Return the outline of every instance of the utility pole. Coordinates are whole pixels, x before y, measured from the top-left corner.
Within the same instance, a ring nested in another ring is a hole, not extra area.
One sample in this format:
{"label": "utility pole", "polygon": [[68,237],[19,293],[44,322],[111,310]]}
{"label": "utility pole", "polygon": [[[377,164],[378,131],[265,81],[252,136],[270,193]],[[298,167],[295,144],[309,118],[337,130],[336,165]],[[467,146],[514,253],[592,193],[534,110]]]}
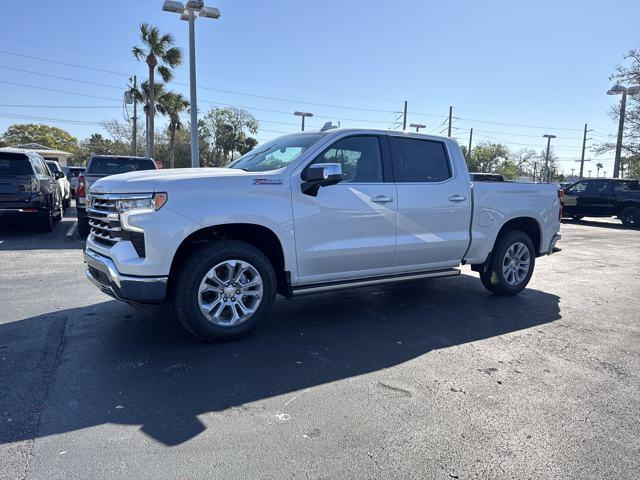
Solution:
{"label": "utility pole", "polygon": [[534,165],[533,176],[533,180],[534,184],[536,182],[537,170],[537,162],[534,161],[533,167]]}
{"label": "utility pole", "polygon": [[549,183],[550,179],[549,178],[550,171],[549,173],[549,163],[550,143],[551,139],[557,137],[554,135],[548,134],[544,134],[543,137],[548,139],[547,140],[547,145],[545,159],[545,173],[544,171],[545,179],[546,183]]}
{"label": "utility pole", "polygon": [[622,145],[624,126],[625,116],[626,110],[626,106],[627,88],[622,93],[622,97],[620,105],[619,123],[617,139],[616,145],[614,166],[613,175],[614,178],[618,178],[620,166],[620,162]]}
{"label": "utility pole", "polygon": [[135,74],[133,77],[133,87],[134,91],[133,98],[133,123],[132,132],[133,136],[132,141],[132,155],[135,156],[137,155],[137,95],[137,77]]}
{"label": "utility pole", "polygon": [[471,128],[470,131],[468,148],[467,153],[467,161],[470,161],[471,157],[472,142],[473,132],[473,128]]}
{"label": "utility pole", "polygon": [[580,181],[583,177],[583,172],[585,157],[585,153],[587,137],[588,127],[586,123],[585,122],[584,131],[582,149],[581,159],[580,170]]}
{"label": "utility pole", "polygon": [[451,137],[452,129],[452,106],[449,107],[448,127],[448,137]]}
{"label": "utility pole", "polygon": [[403,131],[406,131],[407,125],[407,111],[408,103],[406,99],[404,102],[403,125]]}

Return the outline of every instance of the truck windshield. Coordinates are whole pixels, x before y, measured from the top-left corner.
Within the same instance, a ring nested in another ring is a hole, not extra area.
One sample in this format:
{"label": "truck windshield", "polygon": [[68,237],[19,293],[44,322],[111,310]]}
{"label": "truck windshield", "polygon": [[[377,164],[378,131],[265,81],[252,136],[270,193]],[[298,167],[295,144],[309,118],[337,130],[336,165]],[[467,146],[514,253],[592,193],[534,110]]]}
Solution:
{"label": "truck windshield", "polygon": [[111,175],[141,170],[155,170],[157,167],[152,159],[138,158],[114,157],[95,157],[91,159],[87,172],[88,173]]}
{"label": "truck windshield", "polygon": [[238,159],[227,165],[228,168],[234,168],[249,171],[264,171],[273,170],[285,167],[320,139],[324,135],[319,133],[297,134],[284,136],[258,146]]}

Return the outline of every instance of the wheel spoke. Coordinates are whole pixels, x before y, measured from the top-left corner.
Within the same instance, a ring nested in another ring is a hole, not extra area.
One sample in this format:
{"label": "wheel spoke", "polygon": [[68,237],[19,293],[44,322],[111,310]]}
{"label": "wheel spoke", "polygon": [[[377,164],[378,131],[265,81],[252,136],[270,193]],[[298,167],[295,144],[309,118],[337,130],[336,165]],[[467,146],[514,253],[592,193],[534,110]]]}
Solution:
{"label": "wheel spoke", "polygon": [[257,310],[261,302],[263,291],[263,285],[262,278],[256,268],[244,260],[230,259],[217,264],[206,273],[200,284],[198,292],[198,304],[204,316],[215,325],[226,327],[236,326],[248,320]]}

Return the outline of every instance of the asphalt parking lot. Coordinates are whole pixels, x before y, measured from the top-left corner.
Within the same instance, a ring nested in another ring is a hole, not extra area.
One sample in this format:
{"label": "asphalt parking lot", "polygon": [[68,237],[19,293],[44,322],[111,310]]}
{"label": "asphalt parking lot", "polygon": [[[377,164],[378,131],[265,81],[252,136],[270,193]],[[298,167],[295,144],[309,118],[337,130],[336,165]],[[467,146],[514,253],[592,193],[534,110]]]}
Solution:
{"label": "asphalt parking lot", "polygon": [[206,345],[193,340],[161,309],[145,313],[106,297],[83,278],[82,242],[73,235],[73,218],[68,218],[50,234],[33,233],[28,227],[0,226],[0,478],[57,479],[134,478],[138,479],[247,478],[637,478],[640,471],[640,272],[640,231],[625,230],[614,220],[562,224],[562,253],[539,260],[531,285],[519,297],[501,298],[490,295],[467,268],[462,277],[320,295],[279,302],[269,323],[251,337],[234,343]]}

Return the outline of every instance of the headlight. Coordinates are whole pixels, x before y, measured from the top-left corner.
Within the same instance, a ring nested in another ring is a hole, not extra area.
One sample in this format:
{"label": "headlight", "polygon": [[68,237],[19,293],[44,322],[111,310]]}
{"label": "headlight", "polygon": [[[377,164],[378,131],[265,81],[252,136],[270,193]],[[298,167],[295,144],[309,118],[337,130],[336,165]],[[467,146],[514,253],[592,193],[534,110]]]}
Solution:
{"label": "headlight", "polygon": [[154,194],[139,194],[125,195],[119,198],[116,202],[116,207],[119,213],[143,213],[152,212],[160,209],[166,202],[168,198],[167,193],[156,193]]}

